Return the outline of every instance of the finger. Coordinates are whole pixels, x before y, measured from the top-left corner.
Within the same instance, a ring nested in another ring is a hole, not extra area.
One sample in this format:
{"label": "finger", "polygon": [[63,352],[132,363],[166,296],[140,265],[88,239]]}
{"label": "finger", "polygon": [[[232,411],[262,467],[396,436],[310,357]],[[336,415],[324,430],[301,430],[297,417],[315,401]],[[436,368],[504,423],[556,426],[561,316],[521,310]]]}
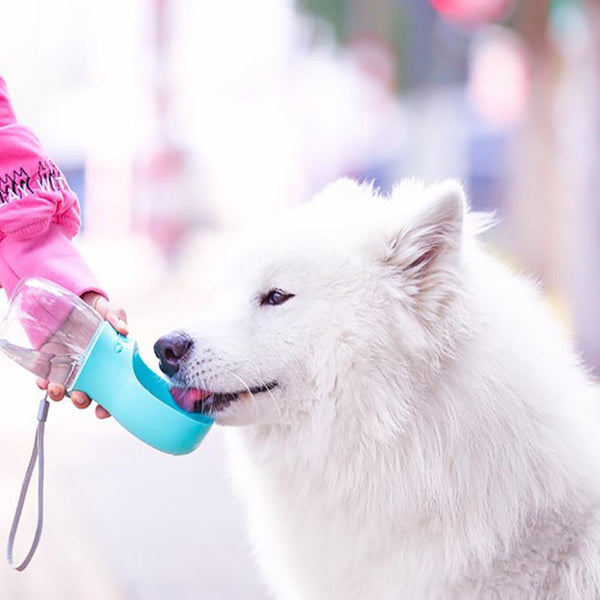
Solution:
{"label": "finger", "polygon": [[115,329],[117,331],[123,335],[128,335],[129,332],[126,320],[126,315],[124,309],[112,309],[107,312],[106,319]]}
{"label": "finger", "polygon": [[89,397],[84,393],[80,391],[73,391],[71,394],[71,399],[73,403],[77,408],[81,409],[85,409],[90,405],[91,401]]}
{"label": "finger", "polygon": [[93,308],[105,319],[107,318],[107,314],[111,308],[111,304],[102,296],[97,296],[93,303]]}
{"label": "finger", "polygon": [[101,316],[111,324],[115,329],[117,331],[123,335],[128,335],[127,316],[123,308],[112,306],[104,297],[98,297],[95,303],[95,308]]}
{"label": "finger", "polygon": [[128,320],[126,312],[123,308],[119,307],[113,307],[113,309],[112,309],[116,314],[118,318],[126,324]]}
{"label": "finger", "polygon": [[41,378],[37,378],[36,381],[36,385],[42,390],[47,390],[49,384],[47,380]]}
{"label": "finger", "polygon": [[61,384],[51,383],[48,386],[48,393],[51,399],[55,401],[59,401],[63,399],[65,392],[64,388]]}
{"label": "finger", "polygon": [[110,417],[111,416],[109,412],[101,406],[97,405],[95,409],[95,414],[98,419],[105,419]]}
{"label": "finger", "polygon": [[101,310],[99,306],[101,301],[106,302],[106,299],[100,294],[96,292],[86,292],[80,297],[94,309],[99,312]]}

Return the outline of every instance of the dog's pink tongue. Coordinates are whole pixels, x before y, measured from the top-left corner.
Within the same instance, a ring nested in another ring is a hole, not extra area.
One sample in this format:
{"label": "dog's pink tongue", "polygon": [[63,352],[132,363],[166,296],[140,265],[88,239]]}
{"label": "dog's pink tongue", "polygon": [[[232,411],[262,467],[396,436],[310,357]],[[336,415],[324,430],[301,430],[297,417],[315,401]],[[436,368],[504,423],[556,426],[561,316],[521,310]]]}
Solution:
{"label": "dog's pink tongue", "polygon": [[210,391],[197,388],[184,388],[174,386],[170,388],[170,392],[176,403],[183,409],[189,412],[193,412],[198,401],[202,401],[211,395]]}

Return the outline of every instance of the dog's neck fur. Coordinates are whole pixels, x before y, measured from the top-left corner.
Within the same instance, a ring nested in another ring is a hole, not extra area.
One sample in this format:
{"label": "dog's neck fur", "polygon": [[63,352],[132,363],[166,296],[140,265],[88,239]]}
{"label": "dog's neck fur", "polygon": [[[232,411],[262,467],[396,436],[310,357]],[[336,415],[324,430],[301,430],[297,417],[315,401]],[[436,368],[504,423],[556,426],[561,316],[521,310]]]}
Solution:
{"label": "dog's neck fur", "polygon": [[[597,443],[586,440],[579,414],[564,401],[573,391],[590,397],[577,400],[590,407],[592,390],[574,362],[547,360],[558,342],[546,316],[535,323],[524,323],[524,338],[516,356],[503,356],[504,347],[503,306],[497,306],[498,319],[479,320],[477,302],[487,302],[485,314],[490,315],[490,305],[499,301],[494,287],[511,283],[497,268],[493,274],[501,278],[481,297],[468,296],[471,307],[462,312],[461,336],[446,340],[446,351],[424,362],[427,376],[410,379],[387,368],[386,357],[381,356],[380,368],[372,368],[373,357],[365,357],[371,364],[369,382],[339,374],[328,390],[329,396],[314,403],[318,410],[291,425],[254,426],[238,432],[244,447],[240,455],[251,483],[250,511],[267,510],[270,516],[257,519],[263,529],[270,520],[269,535],[258,534],[263,555],[274,557],[278,552],[301,553],[314,557],[311,578],[317,584],[300,597],[324,598],[328,584],[338,589],[347,578],[358,592],[348,592],[347,598],[374,597],[372,584],[354,579],[351,565],[373,559],[378,568],[387,563],[405,590],[403,598],[435,598],[440,589],[464,586],[457,597],[464,598],[469,577],[475,580],[495,567],[498,555],[509,565],[515,544],[529,538],[533,553],[561,552],[588,526],[599,498],[589,490],[598,490]],[[288,573],[282,562],[282,577],[301,582],[302,573]],[[330,546],[346,532],[348,547],[343,549]],[[525,379],[534,396],[523,397],[519,383]],[[560,372],[544,373],[544,364],[553,364]],[[521,294],[523,303],[531,302],[529,294]],[[593,423],[588,434],[597,438]]]}

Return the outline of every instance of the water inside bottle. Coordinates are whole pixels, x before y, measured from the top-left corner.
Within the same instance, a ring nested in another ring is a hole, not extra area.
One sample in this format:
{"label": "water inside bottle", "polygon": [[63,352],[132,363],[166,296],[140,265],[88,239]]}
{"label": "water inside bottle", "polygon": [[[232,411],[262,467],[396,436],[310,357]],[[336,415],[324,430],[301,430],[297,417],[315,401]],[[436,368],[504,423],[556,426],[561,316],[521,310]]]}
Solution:
{"label": "water inside bottle", "polygon": [[58,383],[68,388],[75,379],[89,344],[102,322],[100,315],[75,295],[48,281],[38,278],[31,278],[20,283],[13,294],[7,315],[0,326],[0,349],[16,362],[34,374],[54,383]]}
{"label": "water inside bottle", "polygon": [[0,339],[0,349],[13,360],[20,365],[37,376],[68,388],[74,379],[82,362],[83,358],[82,354],[56,354],[39,349],[37,350],[13,344],[4,339]]}

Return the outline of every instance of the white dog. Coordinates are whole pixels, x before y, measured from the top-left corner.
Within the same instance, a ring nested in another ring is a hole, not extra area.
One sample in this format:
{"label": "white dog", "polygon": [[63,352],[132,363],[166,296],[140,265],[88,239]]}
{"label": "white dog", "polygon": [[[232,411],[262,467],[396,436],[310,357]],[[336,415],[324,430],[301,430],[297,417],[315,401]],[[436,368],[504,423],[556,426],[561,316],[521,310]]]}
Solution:
{"label": "white dog", "polygon": [[379,197],[370,187],[342,179],[325,190],[314,202],[252,230],[241,246],[239,262],[214,311],[189,329],[161,338],[157,344],[162,366],[178,384],[192,388],[177,398],[186,407],[210,413],[220,425],[240,425],[233,442],[235,473],[248,509],[249,522],[260,565],[276,597],[288,600],[600,599],[600,418],[595,389],[530,283],[516,276],[484,252],[476,238],[486,220],[468,212],[460,184],[447,182],[426,188],[412,181],[400,183],[389,198]]}

